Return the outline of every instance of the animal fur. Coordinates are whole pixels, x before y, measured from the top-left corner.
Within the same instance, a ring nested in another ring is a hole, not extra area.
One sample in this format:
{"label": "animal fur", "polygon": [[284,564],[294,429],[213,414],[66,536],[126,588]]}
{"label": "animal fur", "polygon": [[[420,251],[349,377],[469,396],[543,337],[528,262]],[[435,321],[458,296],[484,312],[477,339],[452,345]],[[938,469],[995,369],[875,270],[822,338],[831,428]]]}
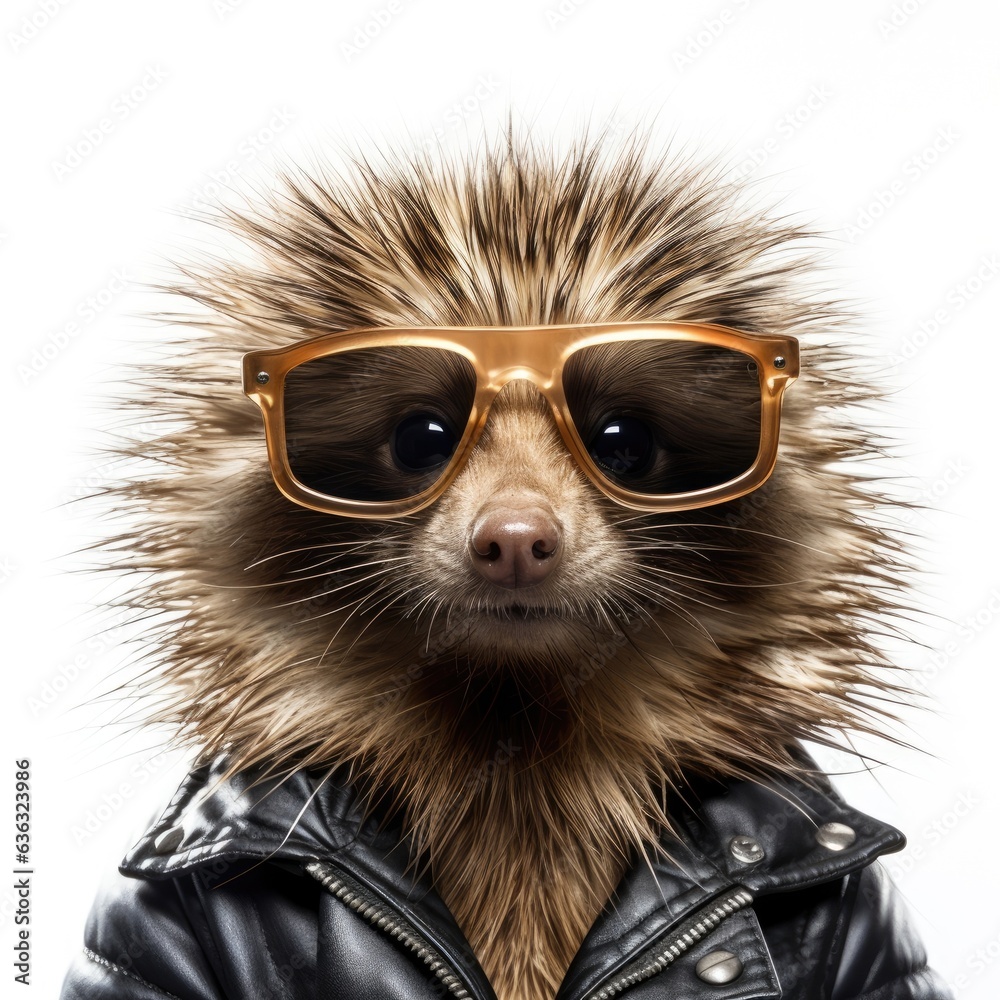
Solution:
{"label": "animal fur", "polygon": [[[122,535],[120,565],[143,580],[132,604],[161,623],[150,633],[151,665],[137,687],[166,697],[156,714],[205,757],[227,754],[233,771],[257,764],[272,772],[349,763],[376,811],[400,813],[414,840],[414,864],[427,864],[502,1000],[553,996],[576,949],[628,860],[669,823],[664,796],[688,774],[748,776],[800,768],[792,743],[874,726],[897,690],[873,635],[895,608],[903,565],[900,544],[869,515],[880,499],[857,470],[878,444],[850,420],[873,395],[832,341],[849,335],[838,308],[812,291],[807,232],[757,207],[715,169],[649,150],[644,139],[583,139],[564,154],[512,135],[458,157],[401,154],[375,163],[359,157],[347,171],[290,172],[254,206],[219,217],[240,248],[216,262],[189,264],[179,291],[199,305],[179,316],[173,357],[145,375],[138,407],[162,420],[161,434],[131,449],[158,466],[123,486],[123,504],[140,512],[141,528]],[[313,512],[283,499],[270,479],[259,413],[240,391],[238,357],[247,350],[285,345],[313,332],[382,325],[513,325],[643,320],[695,320],[803,338],[803,377],[787,392],[778,466],[766,485],[740,500],[679,514],[636,514],[605,499],[573,464],[540,397],[526,384],[507,387],[467,468],[436,504],[406,519],[360,522]],[[475,576],[464,557],[470,524],[482,500],[508,488],[529,491],[550,505],[563,525],[565,549],[559,568],[526,606]]]}

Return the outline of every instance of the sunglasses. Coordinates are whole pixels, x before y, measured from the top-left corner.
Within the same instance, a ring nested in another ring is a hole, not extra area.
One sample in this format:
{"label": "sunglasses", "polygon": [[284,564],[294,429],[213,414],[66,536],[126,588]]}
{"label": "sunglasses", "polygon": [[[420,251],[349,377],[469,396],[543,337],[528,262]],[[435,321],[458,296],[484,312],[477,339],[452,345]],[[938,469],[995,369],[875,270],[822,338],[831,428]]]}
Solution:
{"label": "sunglasses", "polygon": [[636,322],[528,327],[398,327],[355,329],[319,335],[283,348],[251,352],[243,357],[243,390],[262,410],[270,465],[276,485],[288,499],[316,511],[361,518],[389,518],[414,513],[438,499],[463,468],[486,425],[492,403],[508,382],[529,381],[547,402],[562,439],[578,465],[601,492],[623,506],[640,511],[679,511],[733,500],[763,484],[775,465],[782,393],[798,373],[798,343],[790,336],[744,333],[713,324]]}

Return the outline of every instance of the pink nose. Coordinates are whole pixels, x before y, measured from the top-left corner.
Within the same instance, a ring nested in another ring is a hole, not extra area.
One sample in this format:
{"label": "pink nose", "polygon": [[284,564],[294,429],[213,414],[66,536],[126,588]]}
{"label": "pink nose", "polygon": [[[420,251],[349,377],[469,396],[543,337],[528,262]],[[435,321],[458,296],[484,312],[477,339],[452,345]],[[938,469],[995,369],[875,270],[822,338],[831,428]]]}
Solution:
{"label": "pink nose", "polygon": [[534,502],[522,505],[506,500],[484,506],[473,527],[470,539],[470,553],[474,567],[485,579],[498,586],[511,589],[521,589],[539,585],[554,568],[560,554],[560,529],[551,510]]}

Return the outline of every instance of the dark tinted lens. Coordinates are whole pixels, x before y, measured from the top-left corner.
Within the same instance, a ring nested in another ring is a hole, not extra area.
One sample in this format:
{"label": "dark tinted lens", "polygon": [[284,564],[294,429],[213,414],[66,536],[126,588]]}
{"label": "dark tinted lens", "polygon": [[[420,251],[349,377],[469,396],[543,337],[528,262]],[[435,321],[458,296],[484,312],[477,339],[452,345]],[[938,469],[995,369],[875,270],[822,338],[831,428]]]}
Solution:
{"label": "dark tinted lens", "polygon": [[752,357],[730,349],[708,345],[656,340],[624,342],[583,348],[568,360],[563,375],[567,404],[586,447],[606,477],[631,490],[652,495],[669,495],[713,488],[735,479],[752,466],[759,451],[761,430],[761,396],[757,366]]}
{"label": "dark tinted lens", "polygon": [[460,355],[430,347],[384,347],[345,352],[307,362],[286,374],[284,393],[286,442],[292,474],[301,484],[333,498],[369,501],[394,501],[415,496],[439,479],[464,432],[474,401],[476,382],[473,366]]}

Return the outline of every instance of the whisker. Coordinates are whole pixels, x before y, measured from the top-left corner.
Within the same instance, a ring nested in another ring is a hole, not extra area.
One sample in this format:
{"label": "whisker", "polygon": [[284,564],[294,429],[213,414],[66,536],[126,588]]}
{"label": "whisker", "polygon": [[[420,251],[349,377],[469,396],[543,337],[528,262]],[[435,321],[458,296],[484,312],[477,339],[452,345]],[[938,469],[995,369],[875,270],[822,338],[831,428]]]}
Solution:
{"label": "whisker", "polygon": [[[320,579],[331,575],[332,570],[322,573],[318,573],[308,576],[299,576],[266,583],[241,585],[227,585],[219,584],[213,585],[213,589],[226,590],[261,590],[288,586],[315,579]],[[390,562],[405,560],[406,556],[390,557],[379,560],[372,560],[362,563],[350,564],[350,569],[361,569],[369,566],[380,565]],[[276,607],[283,607],[289,605],[276,605]]]}
{"label": "whisker", "polygon": [[[320,543],[282,551],[265,556],[250,563],[244,568],[248,570],[260,566],[267,562],[277,559],[306,552],[312,552],[344,546],[353,546],[357,548],[368,548],[371,544],[373,539],[352,539],[336,542]],[[382,540],[380,535],[378,541]]]}
{"label": "whisker", "polygon": [[[684,620],[690,623],[715,643],[714,637],[703,623],[679,601],[665,595],[672,594],[676,597],[684,596],[664,587],[656,581],[648,581],[648,587],[641,581],[634,581],[620,575],[615,575],[611,579],[621,584],[628,590],[642,592],[662,605],[674,611]],[[722,610],[698,601],[713,610]]]}
{"label": "whisker", "polygon": [[[391,607],[394,602],[404,597],[409,593],[421,586],[419,581],[411,587],[403,591],[395,593],[390,592],[379,611],[372,617],[358,633],[348,647],[344,651],[344,655],[348,654],[362,637],[380,616]],[[363,613],[359,607],[357,614]]]}
{"label": "whisker", "polygon": [[[659,580],[652,579],[638,580],[631,580],[620,575],[612,577],[627,586],[636,588],[653,587],[659,593],[669,594],[676,598],[690,601],[715,611],[728,611],[732,614],[732,609],[723,608],[718,602],[714,603],[702,600],[687,593],[667,586]],[[650,597],[655,596],[648,590],[644,590]]]}
{"label": "whisker", "polygon": [[[289,607],[314,601],[324,598],[343,590],[360,584],[387,574],[392,567],[387,567],[358,578],[353,578],[337,586],[321,592],[279,604],[273,605],[274,609]],[[360,564],[358,568],[362,565],[383,565],[396,562],[407,557],[393,557],[392,559],[373,561],[367,564]]]}
{"label": "whisker", "polygon": [[676,572],[666,567],[656,566],[647,566],[643,569],[649,572],[657,573],[672,579],[682,579],[714,586],[738,588],[742,589],[773,588],[814,583],[825,583],[821,578],[802,578],[784,581],[764,583],[747,583],[717,579],[702,578]]}

